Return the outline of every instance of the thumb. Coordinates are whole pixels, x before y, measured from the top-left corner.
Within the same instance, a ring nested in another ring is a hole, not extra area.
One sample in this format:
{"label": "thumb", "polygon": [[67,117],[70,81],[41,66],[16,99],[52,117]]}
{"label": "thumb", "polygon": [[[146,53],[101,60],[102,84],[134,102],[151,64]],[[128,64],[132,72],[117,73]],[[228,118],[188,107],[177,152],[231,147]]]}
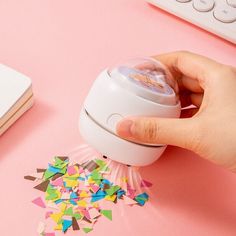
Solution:
{"label": "thumb", "polygon": [[168,144],[185,148],[192,149],[194,136],[196,133],[194,130],[194,123],[192,118],[184,119],[160,118],[150,117],[133,117],[124,119],[118,123],[116,129],[118,135],[123,138],[131,141],[152,144]]}

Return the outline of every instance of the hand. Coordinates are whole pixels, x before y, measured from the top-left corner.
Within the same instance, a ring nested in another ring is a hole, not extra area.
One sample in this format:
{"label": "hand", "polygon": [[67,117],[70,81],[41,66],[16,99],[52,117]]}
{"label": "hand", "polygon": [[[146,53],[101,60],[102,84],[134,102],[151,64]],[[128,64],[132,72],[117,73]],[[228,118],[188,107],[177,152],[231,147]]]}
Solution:
{"label": "hand", "polygon": [[167,66],[178,83],[180,90],[180,96],[181,106],[184,107],[194,104],[196,108],[182,110],[181,119],[176,119],[152,117],[128,117],[117,124],[117,134],[126,139],[141,142],[156,144],[160,143],[173,145],[188,149],[215,163],[223,166],[236,172],[236,68],[230,66],[224,65],[205,57],[188,52],[176,52],[153,57]]}

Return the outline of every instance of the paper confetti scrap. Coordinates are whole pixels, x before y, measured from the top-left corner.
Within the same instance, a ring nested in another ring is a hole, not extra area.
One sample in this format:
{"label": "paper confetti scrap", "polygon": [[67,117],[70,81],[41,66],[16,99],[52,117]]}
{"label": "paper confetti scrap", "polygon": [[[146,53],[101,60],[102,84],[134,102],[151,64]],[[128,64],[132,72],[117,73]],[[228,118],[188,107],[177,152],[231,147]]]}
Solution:
{"label": "paper confetti scrap", "polygon": [[149,182],[146,180],[142,180],[141,183],[141,185],[139,186],[144,187],[148,187],[146,188],[152,187],[153,184]]}
{"label": "paper confetti scrap", "polygon": [[45,192],[47,189],[49,182],[49,180],[47,180],[45,181],[34,187],[34,188],[43,192]]}
{"label": "paper confetti scrap", "polygon": [[102,215],[103,215],[110,220],[112,220],[112,211],[110,210],[102,210],[100,211]]}
{"label": "paper confetti scrap", "polygon": [[38,234],[40,234],[40,235],[44,234],[45,228],[46,226],[44,222],[39,222],[37,229]]}
{"label": "paper confetti scrap", "polygon": [[80,230],[80,228],[76,218],[74,217],[72,217],[72,227],[74,231],[79,230]]}
{"label": "paper confetti scrap", "polygon": [[[50,162],[47,169],[37,168],[37,173],[32,175],[28,175],[23,178],[32,181],[41,181],[34,188],[44,193],[45,202],[40,196],[31,202],[43,208],[47,208],[45,215],[45,219],[51,219],[56,224],[53,230],[58,230],[65,233],[69,230],[73,230],[76,231],[81,230],[87,233],[92,232],[94,225],[101,216],[105,217],[110,220],[112,220],[112,210],[100,208],[99,201],[109,201],[115,203],[119,200],[123,200],[126,205],[137,205],[142,206],[147,202],[149,198],[148,194],[144,192],[139,194],[136,193],[136,189],[132,189],[130,185],[127,176],[122,176],[119,181],[120,185],[117,185],[111,182],[108,178],[111,171],[108,167],[106,161],[98,158],[87,162],[81,165],[77,163],[70,163],[68,157],[55,156],[51,164]],[[45,228],[45,224],[41,222],[38,228],[38,234],[46,236],[54,236],[56,233],[48,233],[44,232]],[[140,187],[152,187],[151,183],[145,180],[141,180]]]}
{"label": "paper confetti scrap", "polygon": [[45,213],[45,219],[48,219],[51,215],[52,214],[54,213],[51,211],[49,211]]}
{"label": "paper confetti scrap", "polygon": [[35,199],[31,202],[38,206],[42,208],[46,208],[46,206],[41,197],[39,197]]}
{"label": "paper confetti scrap", "polygon": [[83,228],[83,231],[86,233],[88,233],[92,231],[92,228]]}
{"label": "paper confetti scrap", "polygon": [[55,235],[54,231],[53,233],[44,233],[44,236],[55,236]]}
{"label": "paper confetti scrap", "polygon": [[28,176],[24,176],[24,179],[28,180],[35,181],[37,178],[33,176],[27,175]]}

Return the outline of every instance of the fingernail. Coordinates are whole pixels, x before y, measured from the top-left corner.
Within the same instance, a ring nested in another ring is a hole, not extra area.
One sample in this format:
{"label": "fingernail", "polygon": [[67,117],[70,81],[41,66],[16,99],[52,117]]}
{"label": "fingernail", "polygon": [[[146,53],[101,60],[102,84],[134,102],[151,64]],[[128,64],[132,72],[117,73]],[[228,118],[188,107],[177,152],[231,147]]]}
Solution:
{"label": "fingernail", "polygon": [[126,120],[119,122],[117,126],[117,131],[119,135],[125,138],[131,137],[132,135],[131,128],[133,124],[133,121],[131,120]]}

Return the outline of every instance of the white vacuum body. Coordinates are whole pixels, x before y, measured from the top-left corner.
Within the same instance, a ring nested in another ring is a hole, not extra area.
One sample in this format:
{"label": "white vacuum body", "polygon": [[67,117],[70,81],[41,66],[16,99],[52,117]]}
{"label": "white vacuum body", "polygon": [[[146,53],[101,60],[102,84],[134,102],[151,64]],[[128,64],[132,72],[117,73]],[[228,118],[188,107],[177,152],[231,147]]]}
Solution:
{"label": "white vacuum body", "polygon": [[145,143],[137,143],[125,140],[117,136],[116,131],[116,125],[122,118],[133,116],[143,116],[173,118],[178,118],[181,110],[178,94],[178,87],[176,82],[168,70],[159,62],[150,58],[145,59],[136,59],[112,68],[104,70],[95,81],[86,98],[80,115],[79,124],[80,132],[85,141],[92,146],[103,155],[113,160],[127,165],[138,166],[144,166],[152,163],[159,158],[166,148],[166,144],[159,144],[153,145]]}

